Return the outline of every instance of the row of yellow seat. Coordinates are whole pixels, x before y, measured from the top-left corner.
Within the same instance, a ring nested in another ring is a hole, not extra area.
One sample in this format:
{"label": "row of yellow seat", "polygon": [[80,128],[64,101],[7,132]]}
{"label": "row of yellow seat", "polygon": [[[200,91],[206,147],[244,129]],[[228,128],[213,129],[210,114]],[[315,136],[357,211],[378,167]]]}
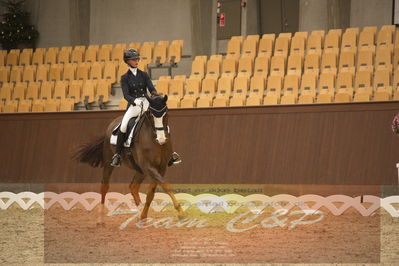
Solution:
{"label": "row of yellow seat", "polygon": [[[31,65],[21,66],[0,66],[0,82],[4,83],[11,82],[19,82],[24,81],[28,82],[35,81],[49,81],[68,80],[107,79],[112,83],[119,82],[120,78],[128,69],[127,65],[123,62],[116,62],[111,61],[107,62],[91,62],[93,63],[85,62],[78,63],[56,64]],[[146,65],[141,62],[139,64],[139,70],[147,71]]]}
{"label": "row of yellow seat", "polygon": [[42,99],[41,100],[37,99],[38,100],[12,100],[5,102],[7,103],[0,102],[0,112],[4,113],[27,112],[51,112],[70,111],[74,111],[74,99],[50,99],[46,100]]}
{"label": "row of yellow seat", "polygon": [[110,61],[123,61],[123,50],[133,48],[140,51],[143,64],[151,64],[149,63],[162,64],[167,62],[178,63],[181,59],[184,40],[174,40],[172,41],[159,41],[155,46],[155,42],[143,42],[143,44],[135,42],[129,44],[121,43],[113,45],[109,44],[98,45],[80,46],[71,47],[71,46],[43,48],[31,49],[23,49],[22,51],[18,49],[14,49],[9,52],[6,50],[0,50],[0,66],[30,65],[53,64],[79,63],[83,62]]}
{"label": "row of yellow seat", "polygon": [[[231,106],[248,104],[257,105],[262,103],[269,104],[321,103],[336,102],[367,101],[373,100],[380,101],[398,100],[399,68],[394,72],[393,77],[390,69],[381,69],[374,73],[368,70],[359,71],[355,73],[347,72],[339,72],[337,76],[331,72],[327,72],[317,75],[311,72],[302,75],[288,74],[283,77],[279,75],[272,75],[268,77],[257,75],[250,78],[246,76],[238,76],[234,78],[227,76],[223,76],[218,79],[211,78],[199,79],[188,79],[183,75],[175,76],[172,80],[171,76],[161,76],[156,85],[158,92],[169,95],[169,107],[202,107],[215,105],[220,106]],[[125,106],[122,100],[121,109]]]}
{"label": "row of yellow seat", "polygon": [[334,53],[325,53],[321,56],[317,54],[307,54],[304,59],[300,54],[293,54],[288,57],[288,59],[278,55],[272,56],[270,61],[268,56],[259,56],[254,59],[250,57],[242,57],[237,60],[237,58],[227,57],[223,59],[222,55],[211,55],[208,61],[206,56],[198,56],[193,59],[190,77],[191,79],[216,78],[227,76],[231,77],[242,76],[248,76],[248,77],[260,75],[265,76],[279,75],[283,77],[287,74],[295,74],[300,76],[304,73],[315,73],[315,74],[331,72],[335,74],[338,72],[350,72],[354,74],[357,71],[366,70],[370,71],[386,69],[396,69],[399,63],[399,47],[393,55],[391,50],[384,47],[379,47],[374,55],[372,51],[367,50],[358,52],[357,56],[353,51],[343,51],[338,55]]}
{"label": "row of yellow seat", "polygon": [[4,104],[10,101],[28,100],[51,99],[59,99],[63,100],[69,98],[71,98],[75,104],[82,102],[89,104],[96,101],[98,102],[105,103],[109,101],[111,87],[110,80],[102,79],[100,80],[82,80],[60,81],[26,82],[8,83],[4,83],[0,91],[1,102]]}
{"label": "row of yellow seat", "polygon": [[373,26],[363,28],[361,32],[359,28],[347,28],[344,33],[342,29],[330,29],[326,35],[324,30],[311,31],[310,36],[308,32],[296,32],[293,37],[291,33],[280,33],[276,39],[275,34],[254,35],[250,35],[244,40],[243,36],[233,36],[229,41],[227,45],[227,52],[226,57],[254,57],[262,55],[270,57],[273,55],[281,55],[287,57],[288,54],[299,54],[301,55],[315,53],[320,55],[323,52],[330,52],[338,54],[340,50],[343,51],[351,51],[356,53],[357,50],[375,50],[375,47],[385,46],[386,47],[399,46],[399,37],[398,33],[394,38],[396,28],[395,25],[383,25],[377,34],[377,27]]}

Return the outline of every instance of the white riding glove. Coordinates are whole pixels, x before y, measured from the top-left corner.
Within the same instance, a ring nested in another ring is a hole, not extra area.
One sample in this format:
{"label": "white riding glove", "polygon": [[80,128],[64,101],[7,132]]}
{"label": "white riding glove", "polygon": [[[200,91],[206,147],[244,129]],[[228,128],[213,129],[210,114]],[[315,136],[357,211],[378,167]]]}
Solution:
{"label": "white riding glove", "polygon": [[140,99],[135,99],[134,101],[135,105],[141,107],[143,105],[143,101]]}

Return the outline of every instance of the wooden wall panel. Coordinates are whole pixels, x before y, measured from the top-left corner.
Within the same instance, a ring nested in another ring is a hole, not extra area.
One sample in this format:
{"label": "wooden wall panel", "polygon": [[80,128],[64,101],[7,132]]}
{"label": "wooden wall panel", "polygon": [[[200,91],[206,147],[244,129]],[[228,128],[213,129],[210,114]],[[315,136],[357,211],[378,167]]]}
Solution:
{"label": "wooden wall panel", "polygon": [[[237,108],[193,109],[170,110],[170,124],[174,149],[183,156],[182,164],[169,169],[167,175],[171,183],[192,184],[336,184],[362,184],[366,185],[397,184],[398,177],[395,165],[399,160],[399,139],[391,133],[390,125],[394,116],[399,110],[398,102],[365,103]],[[91,138],[103,134],[108,123],[118,115],[122,115],[122,111],[87,111],[87,112],[19,114],[0,114],[0,180],[4,183],[98,183],[101,179],[101,171],[70,160],[70,154],[80,144],[86,142]],[[111,182],[116,183],[129,183],[133,174],[130,170],[121,168],[115,170]]]}

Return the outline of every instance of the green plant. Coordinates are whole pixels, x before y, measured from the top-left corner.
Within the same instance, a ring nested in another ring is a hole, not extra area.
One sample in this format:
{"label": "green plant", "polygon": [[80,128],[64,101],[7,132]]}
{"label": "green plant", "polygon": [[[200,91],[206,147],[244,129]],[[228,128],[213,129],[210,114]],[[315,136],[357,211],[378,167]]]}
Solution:
{"label": "green plant", "polygon": [[18,45],[22,44],[33,45],[37,39],[39,34],[33,25],[29,24],[29,20],[30,14],[24,10],[25,0],[2,0],[0,4],[6,8],[6,11],[3,15],[3,19],[0,24],[0,42],[3,48],[8,50],[18,48]]}

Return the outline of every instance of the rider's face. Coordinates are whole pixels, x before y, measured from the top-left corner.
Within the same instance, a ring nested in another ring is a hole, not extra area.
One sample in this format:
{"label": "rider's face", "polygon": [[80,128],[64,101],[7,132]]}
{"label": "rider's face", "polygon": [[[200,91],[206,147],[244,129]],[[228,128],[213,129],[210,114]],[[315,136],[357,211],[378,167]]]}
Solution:
{"label": "rider's face", "polygon": [[138,64],[140,59],[131,59],[127,60],[128,63],[131,67],[136,68],[138,67]]}

